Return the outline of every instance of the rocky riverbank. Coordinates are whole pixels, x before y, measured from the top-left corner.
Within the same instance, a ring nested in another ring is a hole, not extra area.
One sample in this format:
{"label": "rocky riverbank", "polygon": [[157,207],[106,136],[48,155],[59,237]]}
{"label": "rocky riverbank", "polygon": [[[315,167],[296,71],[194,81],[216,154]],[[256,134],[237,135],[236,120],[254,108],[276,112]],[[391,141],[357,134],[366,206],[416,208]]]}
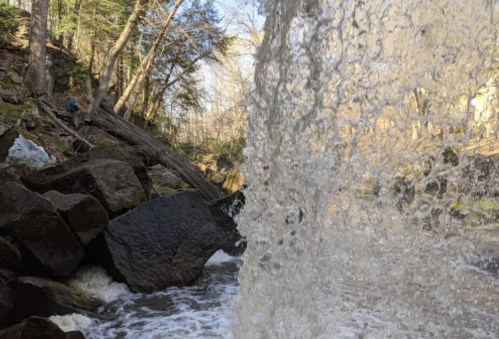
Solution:
{"label": "rocky riverbank", "polygon": [[[82,333],[64,333],[47,318],[52,316],[79,313],[97,318],[103,318],[96,312],[104,302],[68,283],[79,270],[89,265],[101,265],[116,282],[125,282],[133,292],[151,292],[194,283],[202,273],[205,262],[219,249],[234,254],[243,253],[245,245],[238,232],[235,221],[244,203],[244,196],[239,192],[217,201],[206,201],[198,191],[188,187],[170,170],[159,168],[150,157],[144,156],[126,143],[90,125],[84,126],[85,138],[98,146],[93,149],[83,147],[81,141],[64,132],[53,119],[43,113],[40,102],[30,97],[19,82],[14,71],[0,71],[1,84],[0,104],[0,338],[82,338]],[[172,177],[172,184],[162,183],[169,190],[156,191],[147,165],[156,165],[151,173],[160,178]]]}

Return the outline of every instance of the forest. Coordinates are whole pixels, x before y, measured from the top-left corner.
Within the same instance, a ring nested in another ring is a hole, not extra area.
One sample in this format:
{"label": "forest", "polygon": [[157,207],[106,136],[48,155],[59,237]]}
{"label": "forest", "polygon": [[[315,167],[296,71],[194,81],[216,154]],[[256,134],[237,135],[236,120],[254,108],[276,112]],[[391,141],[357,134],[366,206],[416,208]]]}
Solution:
{"label": "forest", "polygon": [[253,74],[252,55],[263,37],[262,26],[253,1],[225,1],[217,3],[211,0],[133,1],[112,0],[108,1],[80,0],[71,1],[53,0],[7,0],[0,4],[0,17],[1,43],[8,49],[17,49],[24,54],[25,63],[22,72],[26,74],[25,81],[31,84],[33,92],[50,98],[60,107],[64,107],[67,95],[74,98],[86,114],[98,107],[104,99],[109,100],[115,113],[159,137],[167,139],[169,144],[187,159],[194,160],[209,154],[224,155],[239,165],[243,160],[242,151],[246,143],[246,125],[245,110],[249,81]]}

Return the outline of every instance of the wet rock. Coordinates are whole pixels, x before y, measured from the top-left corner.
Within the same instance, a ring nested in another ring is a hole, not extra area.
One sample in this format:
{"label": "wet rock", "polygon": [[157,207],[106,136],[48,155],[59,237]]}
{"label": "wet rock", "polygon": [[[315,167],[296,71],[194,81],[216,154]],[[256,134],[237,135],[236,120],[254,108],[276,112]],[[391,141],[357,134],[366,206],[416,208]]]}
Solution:
{"label": "wet rock", "polygon": [[214,184],[219,186],[223,184],[226,179],[226,175],[223,174],[209,168],[207,168],[205,174],[206,179],[210,182]]}
{"label": "wet rock", "polygon": [[14,182],[7,182],[0,187],[0,231],[13,237],[20,247],[26,269],[31,272],[42,271],[60,277],[66,277],[73,271],[84,256],[84,251],[75,236],[53,208],[51,203],[39,195]]}
{"label": "wet rock", "polygon": [[100,258],[104,258],[104,264],[109,273],[118,281],[125,281],[134,292],[150,292],[164,289],[171,286],[183,286],[192,283],[201,273],[205,263],[223,244],[225,233],[215,225],[208,209],[197,192],[187,191],[173,195],[158,198],[136,208],[130,212],[111,221],[109,226],[105,231],[102,239]]}
{"label": "wet rock", "polygon": [[16,271],[20,270],[22,258],[20,253],[17,247],[9,240],[3,237],[0,237],[0,267],[3,268]]}
{"label": "wet rock", "polygon": [[460,182],[460,187],[462,192],[470,195],[475,198],[488,197],[499,197],[499,182],[496,180],[499,175],[499,160],[497,156],[477,156],[467,159],[468,163],[463,169],[462,179]]}
{"label": "wet rock", "polygon": [[237,224],[239,219],[239,215],[245,204],[245,198],[243,192],[237,191],[236,193],[211,203],[209,207],[210,212],[217,226],[222,229],[225,234],[222,249],[228,254],[233,256],[242,254],[246,248],[246,242],[241,236],[237,228]]}
{"label": "wet rock", "polygon": [[[142,186],[145,196],[149,201],[150,195],[150,190],[152,187],[152,183],[148,175],[146,166],[139,160],[126,154],[124,154],[122,150],[116,147],[95,149],[80,155],[70,160],[47,169],[38,173],[31,178],[34,183],[40,180],[36,180],[38,176],[46,176],[48,180],[52,176],[57,176],[75,169],[86,163],[97,160],[114,160],[124,162],[131,166],[135,175],[138,179]],[[69,193],[87,193],[85,192],[66,192]],[[62,193],[67,193],[59,190],[57,190]],[[46,189],[43,193],[50,189]]]}
{"label": "wet rock", "polygon": [[232,194],[239,190],[242,185],[244,184],[244,180],[238,171],[234,170],[229,173],[229,174],[223,184],[222,187],[227,194]]}
{"label": "wet rock", "polygon": [[224,155],[222,155],[218,158],[217,163],[217,169],[218,171],[222,171],[229,170],[234,168],[234,164]]}
{"label": "wet rock", "polygon": [[[130,209],[146,202],[147,200],[143,187],[134,172],[132,167],[125,162],[105,159],[99,159],[85,162],[80,165],[65,171],[59,165],[55,171],[51,168],[23,178],[22,179],[25,185],[32,190],[42,193],[52,190],[58,191],[63,194],[86,194],[91,195],[99,201],[106,210],[111,218],[119,215]],[[61,169],[61,173],[56,172]]]}
{"label": "wet rock", "polygon": [[0,339],[67,339],[67,337],[63,331],[55,324],[49,320],[44,318],[36,317],[32,317],[27,319],[21,323],[10,328],[0,331]]}
{"label": "wet rock", "polygon": [[427,184],[425,188],[424,193],[441,198],[443,197],[443,196],[447,191],[447,180],[445,177],[441,176],[437,176],[436,178]]}
{"label": "wet rock", "polygon": [[71,332],[66,332],[66,335],[68,339],[85,339],[85,338],[82,332],[78,331],[69,331]]}
{"label": "wet rock", "polygon": [[90,195],[74,194],[65,195],[55,191],[50,191],[42,195],[54,204],[59,214],[70,228],[74,231],[83,244],[87,245],[107,227],[109,220],[107,212],[99,202],[95,198]]}
{"label": "wet rock", "polygon": [[8,323],[15,323],[31,316],[36,316],[49,317],[55,315],[63,315],[77,313],[93,314],[97,309],[103,305],[103,302],[90,296],[87,294],[62,284],[45,279],[36,277],[19,277],[15,286],[17,294],[17,299],[8,319]]}

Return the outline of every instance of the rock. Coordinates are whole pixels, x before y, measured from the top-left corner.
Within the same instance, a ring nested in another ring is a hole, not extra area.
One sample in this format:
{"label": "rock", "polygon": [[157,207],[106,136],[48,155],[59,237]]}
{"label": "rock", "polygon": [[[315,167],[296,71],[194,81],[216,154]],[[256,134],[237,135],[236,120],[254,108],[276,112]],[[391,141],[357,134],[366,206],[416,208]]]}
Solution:
{"label": "rock", "polygon": [[16,182],[20,184],[22,184],[21,183],[18,177],[4,170],[0,170],[0,186],[7,182]]}
{"label": "rock", "polygon": [[234,170],[230,172],[222,186],[222,187],[228,194],[232,194],[239,190],[242,185],[244,184],[244,180],[238,171]]}
{"label": "rock", "polygon": [[65,334],[57,325],[50,321],[50,320],[38,317],[32,317],[27,319],[21,323],[10,328],[0,331],[0,339],[67,339],[67,336]]}
{"label": "rock", "polygon": [[0,124],[0,137],[10,130],[10,127],[6,125]]}
{"label": "rock", "polygon": [[94,298],[87,294],[62,284],[45,279],[36,277],[18,277],[16,285],[17,299],[8,319],[8,323],[15,323],[31,316],[36,316],[49,317],[55,315],[63,315],[77,313],[93,314],[97,309],[103,305],[103,302]]}
{"label": "rock", "polygon": [[499,162],[496,156],[475,156],[467,159],[468,163],[463,169],[460,185],[462,193],[468,194],[475,198],[490,197],[499,197],[499,183],[497,179],[499,176]]}
{"label": "rock", "polygon": [[222,171],[229,170],[234,168],[234,165],[226,156],[222,154],[218,159],[217,162],[217,169],[218,171]]}
{"label": "rock", "polygon": [[425,186],[424,193],[427,194],[434,196],[437,196],[438,198],[442,198],[447,191],[447,179],[443,176],[438,176],[431,181]]}
{"label": "rock", "polygon": [[222,248],[226,253],[233,256],[242,254],[246,248],[246,243],[237,229],[237,224],[239,219],[239,215],[245,204],[245,198],[243,192],[237,191],[236,193],[213,202],[209,206],[210,212],[217,226],[222,229],[225,234],[224,240]]}
{"label": "rock", "polygon": [[70,228],[74,231],[83,244],[87,245],[107,227],[109,220],[107,212],[99,202],[95,198],[90,195],[74,194],[67,195],[54,191],[49,191],[42,196],[52,202],[53,202],[59,214]]}
{"label": "rock", "polygon": [[16,300],[16,296],[17,296],[14,290],[13,290],[9,287],[2,284],[1,286],[0,284],[0,328],[4,327],[2,326],[5,320],[11,313],[14,308],[14,305]]}
{"label": "rock", "polygon": [[[106,210],[111,218],[120,215],[128,210],[146,202],[147,200],[143,187],[134,172],[131,166],[125,162],[105,159],[92,160],[70,169],[66,172],[62,171],[62,167],[58,165],[55,171],[51,168],[22,178],[24,184],[29,188],[40,193],[44,193],[51,190],[57,191],[63,194],[87,194],[91,195],[99,201]],[[50,174],[54,172],[57,173],[61,169],[61,174]]]}
{"label": "rock", "polygon": [[82,154],[87,152],[91,150],[89,146],[85,143],[77,139],[76,138],[72,144],[72,148],[75,153]]}
{"label": "rock", "polygon": [[4,102],[0,103],[0,121],[1,121],[5,124],[11,125],[12,126],[19,125],[22,120],[24,116],[25,112],[23,108],[14,104],[12,104]]}
{"label": "rock", "polygon": [[[102,160],[107,159],[125,162],[132,167],[133,171],[141,184],[145,195],[148,200],[150,199],[150,190],[152,187],[152,183],[148,176],[147,169],[141,161],[123,153],[123,151],[116,147],[109,147],[107,148],[95,149],[80,155],[70,160],[47,169],[38,173],[34,176],[55,176],[72,170],[80,166],[85,163],[96,160]],[[85,192],[67,192],[70,193],[87,193]],[[58,191],[62,193],[66,193],[59,190]],[[38,180],[34,180],[35,183]]]}
{"label": "rock", "polygon": [[210,182],[216,185],[222,185],[226,179],[226,176],[216,171],[211,169],[208,167],[206,170],[205,175],[206,179]]}
{"label": "rock", "polygon": [[16,90],[16,86],[13,86],[8,84],[3,81],[0,81],[0,95],[4,101],[10,103],[14,104],[18,104],[19,102],[18,95],[18,91]]}
{"label": "rock", "polygon": [[200,195],[193,191],[186,191],[177,194],[158,198],[136,208],[130,212],[111,221],[109,226],[104,232],[103,243],[99,257],[103,257],[106,268],[116,281],[125,281],[133,292],[150,292],[164,289],[171,286],[184,286],[193,282],[200,274],[206,261],[222,246],[225,234],[221,229],[216,226],[207,208],[202,201]]}
{"label": "rock", "polygon": [[171,190],[177,190],[184,187],[189,185],[184,182],[170,170],[160,165],[149,170],[149,176],[153,182],[155,187],[160,193],[171,192]]}
{"label": "rock", "polygon": [[82,332],[78,331],[70,331],[65,333],[68,339],[85,339],[85,338]]}
{"label": "rock", "polygon": [[10,78],[11,82],[15,84],[22,85],[23,81],[22,77],[16,72],[15,71],[11,69],[10,71],[9,69]]}
{"label": "rock", "polygon": [[16,271],[20,270],[22,258],[18,248],[10,241],[4,237],[0,237],[0,267],[3,268]]}
{"label": "rock", "polygon": [[33,169],[37,169],[47,165],[55,164],[57,161],[54,156],[49,156],[42,147],[37,145],[32,141],[27,139],[20,133],[16,131],[11,131],[2,136],[0,140],[0,168],[7,168],[13,165],[21,164]]}
{"label": "rock", "polygon": [[23,258],[23,263],[28,271],[35,272],[42,271],[60,277],[66,277],[73,271],[84,256],[84,252],[75,236],[53,208],[51,203],[39,195],[14,182],[7,182],[0,187],[0,233],[11,235],[19,245]]}

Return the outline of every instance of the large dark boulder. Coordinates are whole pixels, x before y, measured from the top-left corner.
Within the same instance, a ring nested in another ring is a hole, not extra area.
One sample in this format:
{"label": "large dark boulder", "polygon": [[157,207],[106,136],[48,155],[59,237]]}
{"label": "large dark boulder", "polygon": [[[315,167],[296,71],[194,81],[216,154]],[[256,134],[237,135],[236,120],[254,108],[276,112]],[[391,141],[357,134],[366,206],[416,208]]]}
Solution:
{"label": "large dark boulder", "polygon": [[0,170],[0,186],[7,182],[16,182],[20,184],[21,183],[18,177],[4,170]]}
{"label": "large dark boulder", "polygon": [[234,255],[241,255],[246,248],[246,241],[241,236],[237,228],[237,222],[239,218],[239,215],[245,204],[245,199],[244,194],[240,191],[238,191],[231,195],[210,203],[209,208],[211,214],[216,224],[225,234],[222,248],[227,254]]}
{"label": "large dark boulder", "polygon": [[192,283],[200,274],[206,261],[222,246],[226,234],[216,226],[208,209],[197,192],[191,191],[186,191],[173,195],[159,198],[138,207],[130,212],[111,221],[108,227],[104,232],[102,253],[98,256],[104,259],[104,265],[115,280],[126,282],[131,289],[136,292],[150,292],[164,289],[171,286],[183,286]]}
{"label": "large dark boulder", "polygon": [[78,331],[70,331],[65,333],[68,338],[69,339],[85,339],[85,338],[82,332]]}
{"label": "large dark boulder", "polygon": [[74,232],[81,241],[83,245],[87,245],[103,231],[107,227],[109,220],[107,212],[99,202],[95,198],[90,195],[74,194],[65,195],[55,191],[49,191],[42,196],[54,204],[59,214],[67,224]]}
{"label": "large dark boulder", "polygon": [[34,180],[35,178],[44,176],[51,177],[59,175],[70,171],[80,166],[85,163],[96,160],[102,160],[106,159],[111,160],[121,161],[126,163],[132,167],[133,171],[140,182],[148,201],[150,198],[150,191],[152,188],[152,182],[149,177],[145,165],[137,158],[125,154],[123,150],[117,147],[108,147],[106,148],[100,148],[89,151],[65,162],[51,167],[37,173],[29,178],[35,182],[40,180]]}
{"label": "large dark boulder", "polygon": [[127,163],[122,161],[103,159],[91,160],[67,171],[58,174],[42,171],[36,174],[23,178],[24,184],[32,190],[41,193],[45,193],[51,190],[57,191],[63,194],[87,194],[91,195],[99,201],[106,210],[111,218],[121,214],[147,201],[142,185],[135,174],[131,166]]}
{"label": "large dark boulder", "polygon": [[84,256],[84,251],[75,236],[53,208],[51,203],[38,194],[30,191],[21,185],[13,182],[9,182],[0,186],[0,234],[11,236],[19,246],[23,257],[24,269],[30,272],[44,271],[49,274],[60,277],[66,277],[73,271]]}
{"label": "large dark boulder", "polygon": [[82,313],[92,315],[103,305],[103,302],[84,293],[71,288],[65,285],[45,279],[36,277],[19,277],[15,285],[15,290],[17,294],[17,298],[13,307],[7,320],[9,324],[14,324],[28,317],[34,316],[49,317],[55,315],[63,315],[75,313]]}
{"label": "large dark boulder", "polygon": [[22,257],[19,250],[16,245],[12,243],[9,239],[0,236],[0,268],[3,268],[16,271],[21,269]]}
{"label": "large dark boulder", "polygon": [[55,324],[49,320],[44,318],[36,317],[32,317],[27,319],[21,323],[14,326],[10,328],[0,331],[0,339],[68,339],[64,332]]}
{"label": "large dark boulder", "polygon": [[16,298],[16,294],[14,290],[4,284],[0,284],[0,328],[2,328],[5,320],[11,313],[14,307],[15,302]]}

